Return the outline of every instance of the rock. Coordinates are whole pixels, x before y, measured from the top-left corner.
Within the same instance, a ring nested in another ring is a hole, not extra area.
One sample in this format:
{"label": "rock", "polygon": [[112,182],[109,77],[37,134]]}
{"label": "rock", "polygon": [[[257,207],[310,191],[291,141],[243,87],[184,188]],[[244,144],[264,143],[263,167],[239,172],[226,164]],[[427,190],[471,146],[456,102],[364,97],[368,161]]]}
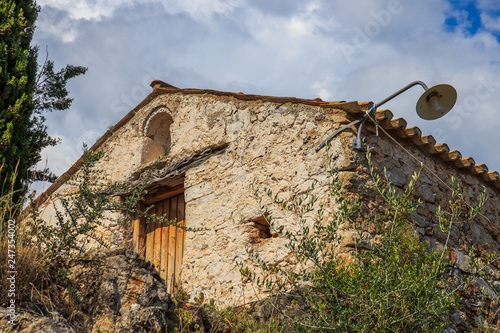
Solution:
{"label": "rock", "polygon": [[415,212],[410,213],[409,218],[410,220],[415,221],[418,225],[419,227],[424,228],[430,225],[429,221],[423,216],[414,211]]}
{"label": "rock", "polygon": [[407,180],[405,175],[400,169],[396,168],[387,171],[387,174],[388,178],[395,186],[402,187],[407,183]]}
{"label": "rock", "polygon": [[490,234],[480,225],[476,223],[473,223],[471,227],[471,238],[473,242],[477,243],[481,243],[492,244],[493,240]]}
{"label": "rock", "polygon": [[32,333],[74,333],[76,332],[60,314],[56,311],[50,311],[53,313],[49,313],[43,310],[44,313],[38,313],[24,309],[18,310],[14,326],[9,323],[10,318],[6,308],[0,307],[0,332],[7,332]]}
{"label": "rock", "polygon": [[500,270],[491,264],[483,267],[484,272],[494,280],[500,280]]}
{"label": "rock", "polygon": [[482,291],[482,293],[489,297],[490,299],[494,299],[496,298],[496,294],[495,290],[491,287],[489,283],[488,283],[483,279],[479,277],[476,277],[474,281],[475,285]]}
{"label": "rock", "polygon": [[434,203],[435,201],[435,194],[428,186],[424,184],[421,188],[423,199],[428,202]]}
{"label": "rock", "polygon": [[[20,309],[16,325],[9,327],[14,332],[33,333],[52,332],[56,333],[91,332],[166,332],[168,320],[175,319],[174,311],[175,304],[165,290],[164,283],[151,265],[139,257],[136,253],[124,248],[118,248],[111,250],[98,250],[67,260],[63,263],[64,269],[59,270],[62,276],[60,282],[65,284],[71,295],[66,298],[67,308],[55,310],[39,310],[40,314],[30,310]],[[0,329],[4,329],[8,316],[6,309],[0,309]]]}
{"label": "rock", "polygon": [[68,261],[66,266],[68,278],[83,300],[78,306],[81,311],[88,314],[92,331],[96,329],[105,330],[112,332],[165,332],[168,318],[173,316],[175,305],[170,296],[165,290],[164,283],[152,266],[130,250],[123,248],[104,251],[95,251]]}
{"label": "rock", "polygon": [[449,231],[450,235],[449,240],[449,244],[450,246],[454,246],[458,244],[459,242],[460,236],[460,232],[457,227],[453,226],[452,227]]}
{"label": "rock", "polygon": [[194,186],[190,187],[185,190],[185,198],[186,202],[190,202],[191,201],[207,195],[211,193],[212,191],[212,184],[208,182],[204,183],[200,183]]}
{"label": "rock", "polygon": [[342,230],[337,233],[341,238],[339,246],[341,247],[357,248],[355,247],[364,248],[369,248],[369,242],[371,238],[372,238],[370,234],[366,233],[366,232],[361,235],[358,231],[354,230]]}
{"label": "rock", "polygon": [[467,318],[465,313],[462,311],[455,310],[451,315],[451,318],[454,324],[458,324],[467,322]]}
{"label": "rock", "polygon": [[465,272],[469,271],[469,265],[470,257],[463,252],[461,251],[455,251],[456,265],[460,270]]}
{"label": "rock", "polygon": [[[67,304],[69,308],[59,311],[39,306],[35,309],[16,309],[15,326],[7,322],[12,319],[7,308],[0,307],[0,332],[37,333],[46,333],[135,332],[169,332],[176,327],[178,320],[190,332],[231,333],[231,327],[221,319],[215,311],[206,309],[202,306],[181,302],[177,310],[174,302],[165,290],[164,283],[150,264],[129,249],[117,248],[110,250],[97,250],[66,260],[63,267],[67,272],[65,279],[68,289],[74,288],[74,294],[78,294],[82,301],[68,297]],[[191,323],[181,322],[187,319]],[[75,315],[80,318],[74,320]]]}

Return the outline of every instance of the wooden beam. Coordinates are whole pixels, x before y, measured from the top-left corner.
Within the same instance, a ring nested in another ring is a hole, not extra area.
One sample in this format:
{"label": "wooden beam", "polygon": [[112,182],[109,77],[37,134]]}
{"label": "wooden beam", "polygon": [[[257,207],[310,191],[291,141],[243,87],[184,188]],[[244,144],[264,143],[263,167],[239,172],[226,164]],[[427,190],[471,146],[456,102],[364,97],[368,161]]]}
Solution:
{"label": "wooden beam", "polygon": [[145,259],[150,262],[153,263],[154,257],[154,227],[155,223],[152,221],[148,220],[146,224],[146,234]]}
{"label": "wooden beam", "polygon": [[[176,239],[177,235],[175,226],[169,226],[169,235],[167,260],[168,260],[167,278],[167,282],[166,289],[167,287],[167,292],[172,294],[174,292],[173,283],[175,271],[175,261]],[[170,203],[170,219],[177,218],[176,214],[177,208],[177,196],[171,198]]]}
{"label": "wooden beam", "polygon": [[[173,287],[174,285],[174,293],[181,284],[181,275],[183,258],[185,230],[181,228],[176,228],[177,235],[176,236],[176,240],[175,269]],[[185,215],[185,202],[184,195],[180,194],[178,197],[177,210],[177,218],[181,226],[186,226]]]}
{"label": "wooden beam", "polygon": [[[162,242],[162,224],[160,221],[156,221],[158,222],[155,222],[154,245],[154,264],[155,268],[159,271],[160,270]],[[155,215],[158,217],[162,216],[163,212],[163,206],[161,202],[155,205]]]}
{"label": "wooden beam", "polygon": [[[166,282],[167,281],[168,261],[169,236],[169,225],[162,225],[162,254],[160,266],[160,275],[162,279]],[[163,208],[163,213],[166,219],[170,220],[170,199],[167,199],[162,202]]]}
{"label": "wooden beam", "polygon": [[140,223],[141,221],[139,212],[136,212],[135,215],[133,223],[133,236],[132,240],[133,246],[133,250],[137,253],[139,253],[139,235]]}
{"label": "wooden beam", "polygon": [[320,105],[320,107],[325,108],[334,108],[342,110],[352,114],[364,114],[364,111],[362,110],[357,102],[336,102],[332,103],[325,103]]}
{"label": "wooden beam", "polygon": [[176,186],[172,188],[162,189],[164,190],[154,192],[146,196],[144,202],[145,205],[150,205],[156,202],[162,201],[168,198],[173,197],[179,194],[184,192],[184,188],[183,184]]}
{"label": "wooden beam", "polygon": [[146,257],[146,227],[145,218],[141,216],[140,212],[144,211],[146,205],[140,204],[138,207],[138,212],[135,213],[134,225],[133,236],[133,241],[134,251],[144,258]]}

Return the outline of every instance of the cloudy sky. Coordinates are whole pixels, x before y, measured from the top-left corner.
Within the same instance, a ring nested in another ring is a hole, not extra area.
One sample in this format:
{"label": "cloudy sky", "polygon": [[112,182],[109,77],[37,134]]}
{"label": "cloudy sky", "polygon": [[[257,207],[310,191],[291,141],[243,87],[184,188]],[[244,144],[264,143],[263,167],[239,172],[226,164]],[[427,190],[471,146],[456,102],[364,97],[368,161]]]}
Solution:
{"label": "cloudy sky", "polygon": [[[500,92],[500,0],[183,0],[37,0],[41,8],[34,42],[43,50],[47,47],[50,57],[59,68],[68,64],[88,66],[89,70],[85,76],[74,79],[69,85],[74,102],[70,110],[47,115],[49,134],[62,138],[61,144],[45,150],[43,164],[47,164],[57,174],[64,172],[81,154],[82,141],[92,144],[108,129],[145,98],[151,90],[149,83],[156,78],[181,88],[203,88],[257,94],[333,100],[380,101],[411,81],[421,80],[430,85],[446,83],[455,86],[459,97],[454,110],[440,120],[424,121],[415,115],[415,103],[423,90],[417,86],[386,105],[398,117],[404,117],[410,126],[419,126],[425,134],[431,134],[440,142],[446,142],[452,150],[460,150],[463,156],[472,156],[477,163],[486,163],[491,170],[500,170],[500,121],[498,108]],[[39,61],[43,61],[45,52],[41,52]]]}

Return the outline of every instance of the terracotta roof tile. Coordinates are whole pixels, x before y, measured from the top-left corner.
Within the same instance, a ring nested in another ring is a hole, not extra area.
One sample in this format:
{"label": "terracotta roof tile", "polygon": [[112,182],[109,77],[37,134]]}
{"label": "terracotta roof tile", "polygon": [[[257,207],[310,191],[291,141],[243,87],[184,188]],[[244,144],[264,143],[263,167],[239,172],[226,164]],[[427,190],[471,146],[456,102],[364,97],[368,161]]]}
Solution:
{"label": "terracotta roof tile", "polygon": [[430,135],[422,136],[421,130],[417,127],[406,128],[406,122],[403,118],[392,119],[392,113],[387,113],[385,109],[381,111],[377,111],[377,120],[384,129],[394,131],[398,137],[405,139],[410,139],[415,145],[424,147],[428,153],[439,156],[444,162],[452,162],[454,166],[460,169],[465,169],[469,171],[474,175],[478,176],[493,187],[493,188],[500,189],[500,176],[497,171],[489,172],[486,164],[475,164],[475,160],[471,157],[462,158],[461,154],[458,150],[451,151],[447,144],[443,143],[436,143],[436,140]]}

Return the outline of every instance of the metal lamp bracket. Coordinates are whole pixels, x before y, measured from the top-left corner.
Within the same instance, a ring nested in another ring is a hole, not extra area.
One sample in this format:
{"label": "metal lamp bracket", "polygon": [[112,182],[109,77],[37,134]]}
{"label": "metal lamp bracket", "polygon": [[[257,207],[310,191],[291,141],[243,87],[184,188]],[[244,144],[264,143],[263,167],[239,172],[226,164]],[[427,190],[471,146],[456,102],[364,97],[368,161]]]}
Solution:
{"label": "metal lamp bracket", "polygon": [[[436,119],[444,115],[451,110],[456,101],[457,96],[456,91],[452,86],[444,84],[439,85],[429,88],[423,81],[414,81],[373,106],[370,110],[375,114],[377,108],[401,94],[415,85],[419,85],[423,87],[425,91],[421,97],[417,104],[417,113],[421,118],[429,120]],[[353,140],[353,148],[359,150],[364,150],[366,147],[363,142],[362,132],[367,119],[368,119],[368,113],[362,117],[338,129],[317,147],[316,152],[317,152],[326,146],[337,134],[353,125],[357,123],[361,123],[359,127],[356,139]],[[434,98],[434,105],[431,103]],[[437,97],[439,101],[435,100]]]}

